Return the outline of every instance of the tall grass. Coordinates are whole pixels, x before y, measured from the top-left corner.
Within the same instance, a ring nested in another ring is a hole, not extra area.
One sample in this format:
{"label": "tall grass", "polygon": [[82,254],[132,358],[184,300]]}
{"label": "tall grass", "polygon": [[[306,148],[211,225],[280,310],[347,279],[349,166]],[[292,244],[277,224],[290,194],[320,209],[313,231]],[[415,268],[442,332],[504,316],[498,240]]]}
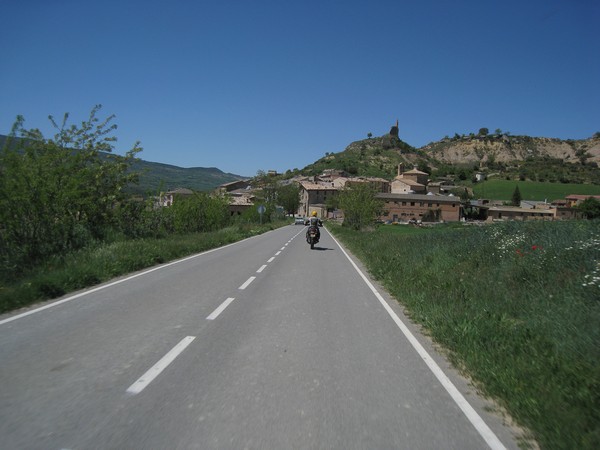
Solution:
{"label": "tall grass", "polygon": [[169,261],[238,241],[251,236],[288,224],[288,220],[261,225],[255,224],[241,224],[212,232],[182,234],[174,234],[164,238],[150,238],[99,243],[71,253],[50,258],[39,266],[28,271],[20,279],[0,280],[0,313],[8,311],[37,302],[58,297],[70,292],[92,286],[119,276]]}
{"label": "tall grass", "polygon": [[480,383],[484,391],[501,402],[517,421],[531,430],[542,448],[600,448],[600,227],[598,222],[510,222],[482,227],[427,229],[407,234],[404,227],[383,227],[371,233],[361,233],[338,227],[331,228],[367,266],[369,270],[407,309],[413,320],[424,325],[434,340],[448,349],[454,363],[467,371]]}

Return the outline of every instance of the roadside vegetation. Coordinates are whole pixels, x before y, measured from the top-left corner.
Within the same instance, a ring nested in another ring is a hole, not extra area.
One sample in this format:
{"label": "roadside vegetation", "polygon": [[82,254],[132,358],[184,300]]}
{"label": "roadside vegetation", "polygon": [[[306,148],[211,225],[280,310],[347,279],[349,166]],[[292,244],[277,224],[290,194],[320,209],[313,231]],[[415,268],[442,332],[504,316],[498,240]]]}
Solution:
{"label": "roadside vegetation", "polygon": [[59,297],[71,292],[93,286],[130,273],[232,243],[289,224],[290,220],[275,220],[261,225],[257,223],[239,223],[216,231],[191,233],[171,234],[164,237],[151,237],[135,239],[119,239],[113,242],[105,241],[91,244],[84,248],[61,255],[50,257],[13,279],[4,278],[0,283],[0,313],[6,312],[38,302]]}
{"label": "roadside vegetation", "polygon": [[[24,117],[18,117],[10,135],[0,150],[0,313],[85,288],[131,272],[236,241],[290,223],[275,207],[276,201],[286,199],[286,204],[294,201],[294,189],[264,189],[264,198],[257,199],[266,207],[261,216],[255,208],[248,208],[242,215],[231,217],[226,198],[200,192],[188,197],[176,197],[171,207],[159,207],[155,195],[142,200],[127,194],[127,188],[138,181],[138,174],[131,169],[141,148],[137,142],[125,156],[113,155],[116,125],[112,124],[114,115],[102,120],[98,117],[100,106],[93,108],[88,119],[79,125],[68,125],[68,113],[59,124],[50,116],[56,135],[46,139],[39,130],[24,128]],[[287,208],[297,209],[293,204]]]}
{"label": "roadside vegetation", "polygon": [[367,183],[354,183],[341,190],[337,199],[339,206],[344,212],[344,225],[352,228],[356,230],[362,229],[372,223],[373,217],[379,216],[383,207],[383,202],[375,197],[376,192],[372,186]]}
{"label": "roadside vegetation", "polygon": [[435,341],[447,349],[454,364],[468,373],[485,393],[498,400],[520,424],[528,428],[542,448],[563,449],[591,449],[600,447],[600,270],[600,224],[597,220],[571,222],[510,222],[480,227],[446,226],[419,229],[407,226],[382,226],[370,232],[357,231],[349,227],[329,225],[330,229],[365,263],[369,271],[406,309],[411,318],[422,325]]}

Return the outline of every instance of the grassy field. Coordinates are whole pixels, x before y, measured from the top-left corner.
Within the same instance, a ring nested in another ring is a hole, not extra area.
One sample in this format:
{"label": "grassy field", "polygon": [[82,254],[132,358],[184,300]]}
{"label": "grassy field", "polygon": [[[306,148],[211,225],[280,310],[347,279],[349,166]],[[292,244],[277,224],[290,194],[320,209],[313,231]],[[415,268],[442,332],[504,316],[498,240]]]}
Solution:
{"label": "grassy field", "polygon": [[473,188],[476,198],[483,198],[510,201],[516,186],[518,186],[523,200],[547,201],[550,202],[557,199],[563,199],[570,194],[591,195],[600,195],[600,185],[551,183],[547,182],[511,181],[495,179],[491,179],[480,183],[474,184]]}
{"label": "grassy field", "polygon": [[517,422],[529,429],[543,449],[600,449],[600,222],[582,222],[511,222],[480,227],[448,226],[420,229],[403,226],[382,226],[372,232],[356,232],[337,226],[329,227],[365,264],[369,270],[406,308],[411,318],[425,327],[433,339],[447,349],[455,365],[469,373],[485,392],[507,409]]}

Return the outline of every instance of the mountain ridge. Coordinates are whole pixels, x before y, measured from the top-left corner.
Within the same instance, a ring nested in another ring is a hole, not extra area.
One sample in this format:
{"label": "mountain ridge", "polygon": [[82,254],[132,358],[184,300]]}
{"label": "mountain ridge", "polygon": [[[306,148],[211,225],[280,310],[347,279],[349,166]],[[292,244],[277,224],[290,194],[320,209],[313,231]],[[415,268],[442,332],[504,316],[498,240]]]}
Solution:
{"label": "mountain ridge", "polygon": [[215,167],[195,167],[185,168],[165,163],[151,162],[138,159],[132,164],[132,170],[140,172],[140,178],[138,186],[130,186],[129,190],[135,193],[144,195],[148,194],[155,195],[162,191],[167,191],[179,188],[186,188],[198,191],[205,191],[212,190],[223,184],[239,180],[247,179],[247,177],[225,172]]}

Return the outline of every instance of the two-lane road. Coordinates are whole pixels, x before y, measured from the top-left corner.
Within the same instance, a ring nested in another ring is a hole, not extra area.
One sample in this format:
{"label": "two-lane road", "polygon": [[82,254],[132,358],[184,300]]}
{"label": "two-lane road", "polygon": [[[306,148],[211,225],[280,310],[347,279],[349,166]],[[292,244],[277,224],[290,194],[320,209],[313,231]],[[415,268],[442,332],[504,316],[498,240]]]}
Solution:
{"label": "two-lane road", "polygon": [[447,449],[517,448],[515,439],[499,418],[485,412],[485,405],[430,347],[401,314],[399,306],[364,276],[357,264],[324,229],[317,249],[311,250],[303,238],[306,228],[291,226],[129,276],[19,315],[0,317],[0,447],[4,449],[214,449],[268,449],[303,448],[376,449],[380,448]]}

